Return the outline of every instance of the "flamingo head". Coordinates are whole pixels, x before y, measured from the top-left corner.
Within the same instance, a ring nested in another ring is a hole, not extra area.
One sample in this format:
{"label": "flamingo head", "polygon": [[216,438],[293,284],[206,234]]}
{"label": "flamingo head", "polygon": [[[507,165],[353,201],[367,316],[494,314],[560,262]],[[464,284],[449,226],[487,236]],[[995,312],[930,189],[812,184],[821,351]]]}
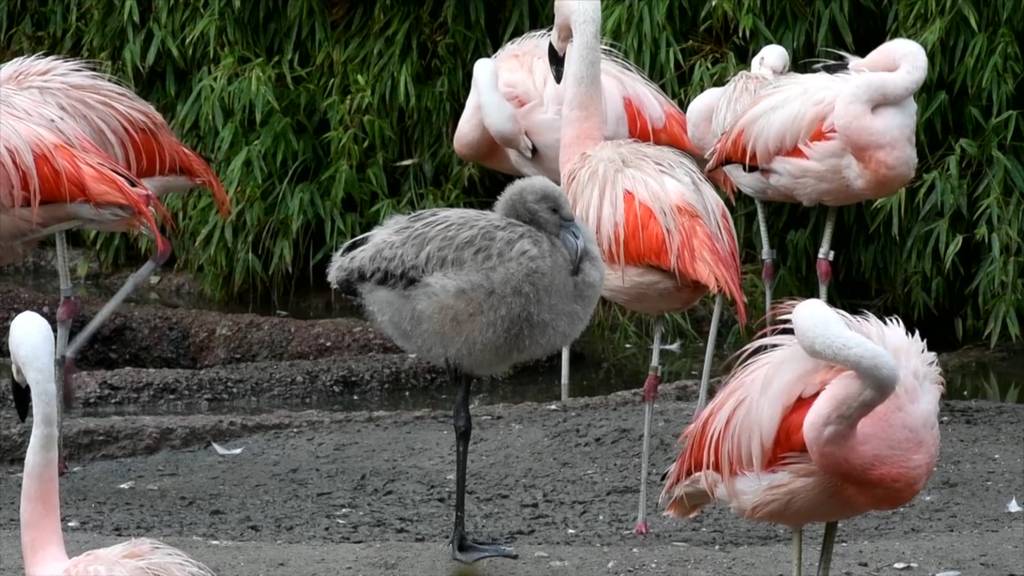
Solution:
{"label": "flamingo head", "polygon": [[918,43],[912,40],[904,38],[896,38],[883,43],[861,59],[856,59],[850,62],[850,69],[854,71],[873,72],[896,72],[902,69],[915,76],[919,76],[922,82],[927,73],[928,60],[924,48]]}
{"label": "flamingo head", "polygon": [[508,186],[495,203],[494,211],[502,216],[519,221],[561,241],[569,254],[573,275],[578,272],[587,244],[584,231],[577,222],[565,194],[559,186],[541,175],[516,180]]}
{"label": "flamingo head", "polygon": [[563,75],[566,51],[573,35],[572,28],[573,15],[576,9],[576,2],[568,0],[555,0],[554,5],[554,24],[552,29],[548,52],[549,65],[556,83],[560,83]]}
{"label": "flamingo head", "polygon": [[782,75],[788,72],[790,64],[790,57],[788,51],[782,46],[775,44],[771,44],[762,48],[751,61],[750,69],[752,73],[760,74],[771,77]]}
{"label": "flamingo head", "polygon": [[11,323],[9,337],[9,346],[12,365],[12,393],[19,418],[23,423],[27,417],[31,401],[30,382],[43,386],[53,386],[53,371],[54,341],[53,332],[48,322],[35,312],[27,311],[18,315]]}

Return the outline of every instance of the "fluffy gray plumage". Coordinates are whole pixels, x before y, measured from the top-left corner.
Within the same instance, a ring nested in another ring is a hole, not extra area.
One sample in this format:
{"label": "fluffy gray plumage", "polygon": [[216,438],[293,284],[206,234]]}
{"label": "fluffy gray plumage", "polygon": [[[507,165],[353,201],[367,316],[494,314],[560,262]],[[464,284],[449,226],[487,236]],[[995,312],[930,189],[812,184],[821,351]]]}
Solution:
{"label": "fluffy gray plumage", "polygon": [[592,231],[576,225],[566,197],[559,187],[543,177],[521,178],[508,186],[491,211],[464,209],[433,209],[392,217],[368,233],[349,241],[334,256],[328,270],[328,279],[335,288],[357,289],[372,320],[402,348],[434,363],[452,362],[468,373],[480,376],[501,373],[515,364],[549,355],[576,339],[588,323],[600,295],[605,270]]}

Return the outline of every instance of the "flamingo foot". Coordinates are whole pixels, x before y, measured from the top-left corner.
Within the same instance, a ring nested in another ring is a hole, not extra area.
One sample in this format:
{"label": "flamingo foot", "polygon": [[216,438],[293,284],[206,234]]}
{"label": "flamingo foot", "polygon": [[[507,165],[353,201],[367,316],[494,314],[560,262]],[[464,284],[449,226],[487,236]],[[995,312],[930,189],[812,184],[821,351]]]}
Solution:
{"label": "flamingo foot", "polygon": [[513,559],[519,558],[513,548],[499,545],[492,543],[477,543],[468,539],[464,533],[459,532],[453,535],[451,545],[451,558],[465,564],[471,564],[483,559],[493,557],[501,557]]}
{"label": "flamingo foot", "polygon": [[652,403],[656,399],[661,379],[659,374],[651,372],[649,372],[643,387],[643,401],[646,403]]}
{"label": "flamingo foot", "polygon": [[647,521],[638,521],[634,527],[633,531],[634,535],[640,536],[644,536],[648,534],[650,530]]}

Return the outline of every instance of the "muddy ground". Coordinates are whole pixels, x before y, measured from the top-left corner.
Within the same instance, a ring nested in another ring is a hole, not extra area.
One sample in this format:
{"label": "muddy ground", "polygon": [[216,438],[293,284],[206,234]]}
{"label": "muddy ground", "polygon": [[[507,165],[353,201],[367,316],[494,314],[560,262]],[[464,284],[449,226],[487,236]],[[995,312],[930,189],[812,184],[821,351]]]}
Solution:
{"label": "muddy ground", "polygon": [[[72,471],[62,479],[63,516],[70,552],[139,535],[159,537],[188,551],[222,575],[425,575],[458,573],[444,551],[454,497],[453,435],[447,410],[327,411],[355,393],[385,397],[419,387],[444,387],[440,372],[402,353],[358,319],[312,320],[204,312],[137,304],[126,307],[97,338],[76,386],[77,401],[86,408],[117,404],[139,406],[152,415],[83,416],[75,411],[67,421],[66,440]],[[641,410],[637,392],[572,400],[565,405],[528,403],[475,406],[468,500],[471,533],[516,545],[520,560],[486,560],[464,573],[531,576],[553,574],[789,574],[789,534],[785,528],[741,521],[717,508],[685,522],[657,514],[658,476],[675,455],[675,438],[692,413],[693,382],[666,385],[656,410],[649,505],[653,533],[642,539],[629,534],[636,512]],[[1024,406],[955,401],[942,404],[942,452],[936,473],[920,496],[900,510],[866,515],[841,524],[833,574],[1024,574],[1024,514],[1006,511],[1011,497],[1024,501]],[[4,382],[0,385],[0,574],[20,574],[18,503],[20,463],[29,429],[15,418]],[[198,398],[214,402],[242,396],[294,406],[309,397],[312,409],[251,413],[241,409],[218,414],[179,408]],[[54,298],[0,282],[0,332],[15,312],[31,307],[52,317]],[[821,529],[806,529],[805,568],[813,571]],[[209,441],[244,450],[236,456],[218,456]],[[87,313],[98,303],[85,300]]]}

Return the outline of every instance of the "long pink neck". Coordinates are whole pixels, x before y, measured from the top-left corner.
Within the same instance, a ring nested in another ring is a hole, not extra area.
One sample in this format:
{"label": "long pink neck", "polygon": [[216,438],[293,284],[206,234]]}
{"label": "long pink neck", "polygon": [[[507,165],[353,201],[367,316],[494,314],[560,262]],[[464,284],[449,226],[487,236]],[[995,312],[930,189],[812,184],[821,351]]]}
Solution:
{"label": "long pink neck", "polygon": [[21,525],[22,547],[26,571],[30,575],[39,574],[50,566],[67,560],[61,526],[58,469],[58,433],[56,388],[52,364],[40,374],[26,374],[30,383],[33,409],[32,430],[25,460],[21,497]]}
{"label": "long pink neck", "polygon": [[571,23],[573,34],[572,44],[567,51],[565,69],[565,96],[563,102],[560,156],[560,171],[564,183],[567,170],[579,157],[603,141],[604,115],[601,80],[601,5],[599,1],[578,2]]}

